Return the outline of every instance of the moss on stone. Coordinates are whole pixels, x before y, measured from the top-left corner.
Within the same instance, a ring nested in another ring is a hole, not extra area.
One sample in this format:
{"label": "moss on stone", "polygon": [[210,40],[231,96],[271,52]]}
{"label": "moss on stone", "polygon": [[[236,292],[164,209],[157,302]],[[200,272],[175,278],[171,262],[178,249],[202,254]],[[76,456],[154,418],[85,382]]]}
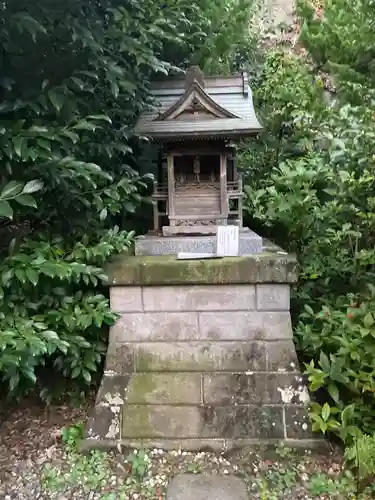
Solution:
{"label": "moss on stone", "polygon": [[161,405],[178,404],[201,404],[201,375],[198,373],[161,373],[149,372],[147,373],[139,373],[133,374],[129,387],[127,398],[128,404],[157,404]]}
{"label": "moss on stone", "polygon": [[122,409],[122,430],[121,437],[126,438],[145,438],[155,436],[155,431],[150,421],[152,406],[148,405],[124,405]]}
{"label": "moss on stone", "polygon": [[130,285],[163,285],[196,284],[227,284],[250,283],[294,283],[297,278],[297,264],[294,255],[281,255],[271,252],[266,252],[244,257],[229,257],[221,259],[177,260],[175,256],[139,256],[119,255],[107,266],[106,270],[108,277],[107,284],[111,286]]}
{"label": "moss on stone", "polygon": [[157,374],[150,372],[149,373],[135,374],[132,376],[128,387],[127,398],[128,403],[132,403],[136,402],[141,403],[148,402],[149,397],[157,390],[158,386],[154,379]]}

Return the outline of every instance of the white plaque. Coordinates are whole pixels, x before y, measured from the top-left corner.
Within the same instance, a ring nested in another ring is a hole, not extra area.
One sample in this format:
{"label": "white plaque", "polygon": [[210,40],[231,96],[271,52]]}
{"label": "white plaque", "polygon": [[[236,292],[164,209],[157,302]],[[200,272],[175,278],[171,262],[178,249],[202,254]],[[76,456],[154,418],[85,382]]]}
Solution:
{"label": "white plaque", "polygon": [[183,252],[179,252],[177,255],[177,259],[180,260],[191,260],[210,259],[217,258],[219,257],[215,254],[211,253],[199,253]]}
{"label": "white plaque", "polygon": [[217,226],[217,257],[235,256],[239,256],[239,226],[233,226],[230,225],[226,226]]}

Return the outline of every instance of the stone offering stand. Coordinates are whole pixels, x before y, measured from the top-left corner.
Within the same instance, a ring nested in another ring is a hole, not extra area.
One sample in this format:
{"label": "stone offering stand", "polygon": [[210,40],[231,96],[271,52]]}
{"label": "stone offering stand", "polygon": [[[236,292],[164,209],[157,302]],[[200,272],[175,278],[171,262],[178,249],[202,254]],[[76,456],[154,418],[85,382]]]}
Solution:
{"label": "stone offering stand", "polygon": [[129,446],[192,450],[210,449],[226,450],[237,446],[284,441],[290,445],[311,446],[321,441],[311,434],[306,405],[308,394],[300,373],[293,342],[290,312],[290,286],[297,281],[297,264],[295,258],[274,247],[249,256],[202,260],[177,260],[174,255],[152,256],[119,256],[107,269],[111,306],[120,316],[111,330],[105,370],[93,414],[87,426],[83,448]]}

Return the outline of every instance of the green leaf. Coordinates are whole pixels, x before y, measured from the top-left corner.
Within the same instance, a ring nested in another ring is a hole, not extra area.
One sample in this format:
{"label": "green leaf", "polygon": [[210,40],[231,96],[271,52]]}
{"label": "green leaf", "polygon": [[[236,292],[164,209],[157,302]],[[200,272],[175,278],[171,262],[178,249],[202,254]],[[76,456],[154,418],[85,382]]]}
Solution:
{"label": "green leaf", "polygon": [[323,421],[326,422],[329,418],[331,412],[330,409],[330,405],[329,407],[328,403],[325,403],[322,408],[321,414],[322,416]]}
{"label": "green leaf", "polygon": [[100,220],[102,220],[102,221],[106,219],[108,214],[108,212],[106,208],[104,208],[100,213]]}
{"label": "green leaf", "polygon": [[37,32],[44,34],[46,34],[45,28],[33,17],[27,14],[23,13],[18,13],[14,17],[17,21],[17,25],[21,33],[24,29],[25,30],[30,33],[35,42]]}
{"label": "green leaf", "polygon": [[5,217],[11,219],[13,219],[13,210],[9,203],[6,201],[1,201],[0,199],[0,217]]}
{"label": "green leaf", "polygon": [[117,99],[119,95],[119,85],[115,82],[112,81],[111,84],[111,89],[112,95],[113,95],[115,99]]}
{"label": "green leaf", "polygon": [[39,275],[38,274],[35,270],[31,268],[27,268],[26,271],[26,276],[27,278],[34,286],[37,285],[39,279]]}
{"label": "green leaf", "polygon": [[319,362],[320,365],[322,369],[325,373],[329,373],[331,368],[331,365],[329,359],[326,354],[322,351],[320,355]]}
{"label": "green leaf", "polygon": [[15,270],[15,274],[18,279],[21,283],[26,283],[26,273],[23,269],[19,268],[18,268],[16,269]]}
{"label": "green leaf", "polygon": [[364,318],[364,324],[366,328],[368,328],[372,327],[374,323],[374,319],[372,314],[368,312]]}
{"label": "green leaf", "polygon": [[83,370],[82,373],[83,377],[87,383],[90,383],[91,381],[91,375],[89,371],[85,370]]}
{"label": "green leaf", "polygon": [[14,270],[15,269],[11,268],[2,273],[2,282],[4,286],[7,286],[10,282],[12,279],[14,275]]}
{"label": "green leaf", "polygon": [[334,383],[330,383],[328,386],[328,391],[330,395],[336,404],[338,404],[340,400],[339,392],[337,387]]}
{"label": "green leaf", "polygon": [[314,312],[312,308],[308,305],[306,303],[304,307],[305,309],[305,310],[309,315],[314,316]]}
{"label": "green leaf", "polygon": [[56,91],[52,89],[48,91],[48,96],[52,104],[57,111],[59,111],[62,109],[65,99],[65,95],[60,92],[56,92]]}
{"label": "green leaf", "polygon": [[43,181],[39,180],[31,180],[33,181],[29,181],[24,187],[22,191],[22,193],[26,194],[30,194],[41,190],[42,189],[44,184]]}
{"label": "green leaf", "polygon": [[72,372],[71,377],[73,379],[77,378],[81,373],[81,368],[79,367],[75,367]]}
{"label": "green leaf", "polygon": [[1,192],[0,197],[0,199],[12,198],[21,192],[24,184],[17,181],[12,181],[5,185],[5,186]]}
{"label": "green leaf", "polygon": [[55,332],[51,330],[45,330],[41,332],[41,335],[45,338],[50,341],[58,341],[60,340],[59,337],[56,332]]}
{"label": "green leaf", "polygon": [[12,140],[15,152],[18,155],[16,156],[22,157],[22,151],[25,144],[26,140],[24,137],[20,136],[15,136],[17,137],[12,138]]}
{"label": "green leaf", "polygon": [[343,424],[344,427],[347,427],[351,420],[353,419],[355,410],[355,406],[356,405],[352,404],[345,407],[341,414],[341,420]]}
{"label": "green leaf", "polygon": [[37,208],[37,204],[35,200],[31,195],[27,194],[21,194],[15,198],[15,201],[21,205],[29,207]]}
{"label": "green leaf", "polygon": [[97,125],[95,125],[87,121],[83,120],[82,120],[72,127],[73,129],[78,130],[95,131],[97,127]]}
{"label": "green leaf", "polygon": [[112,124],[112,121],[108,116],[104,115],[91,115],[86,118],[92,120],[104,121],[110,124]]}

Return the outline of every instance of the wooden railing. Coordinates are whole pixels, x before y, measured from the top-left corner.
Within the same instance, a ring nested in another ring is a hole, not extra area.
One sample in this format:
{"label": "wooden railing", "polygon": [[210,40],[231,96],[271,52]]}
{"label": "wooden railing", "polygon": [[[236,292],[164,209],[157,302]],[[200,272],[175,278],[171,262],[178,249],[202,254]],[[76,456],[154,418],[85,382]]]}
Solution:
{"label": "wooden railing", "polygon": [[[237,181],[233,181],[227,182],[227,188],[228,196],[235,197],[242,194],[242,181],[241,180]],[[167,199],[168,195],[168,184],[160,184],[156,182],[154,184],[153,197],[161,199]],[[217,183],[217,186],[220,187],[220,183]]]}
{"label": "wooden railing", "polygon": [[154,198],[163,199],[168,199],[168,185],[166,184],[160,184],[156,182],[154,182],[153,196]]}

